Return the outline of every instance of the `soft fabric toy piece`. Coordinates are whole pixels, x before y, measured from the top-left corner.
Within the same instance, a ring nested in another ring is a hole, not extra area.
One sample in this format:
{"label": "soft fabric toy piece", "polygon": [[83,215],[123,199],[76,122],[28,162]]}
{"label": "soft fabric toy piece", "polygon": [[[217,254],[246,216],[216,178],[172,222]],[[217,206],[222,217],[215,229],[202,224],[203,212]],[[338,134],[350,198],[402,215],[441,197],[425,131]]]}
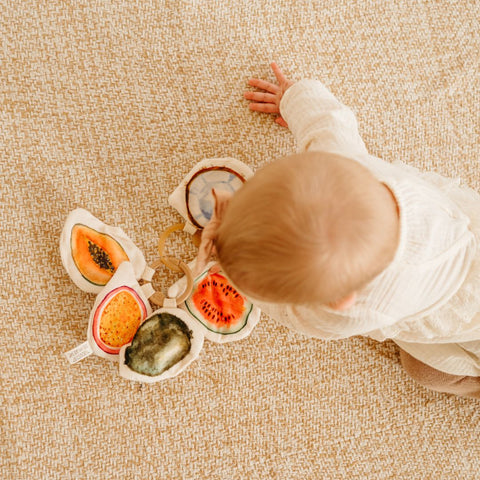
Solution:
{"label": "soft fabric toy piece", "polygon": [[[126,379],[149,383],[155,382],[176,376],[198,357],[203,347],[204,338],[220,343],[242,339],[248,336],[260,318],[260,311],[234,288],[220,269],[211,264],[205,265],[213,250],[213,235],[216,229],[216,219],[220,218],[229,198],[253,173],[249,167],[236,159],[225,158],[204,160],[193,168],[169,198],[169,203],[183,215],[187,223],[173,225],[160,236],[159,243],[160,260],[149,268],[143,255],[121,228],[106,225],[86,210],[78,208],[69,214],[62,231],[60,245],[62,262],[74,283],[84,291],[98,294],[90,315],[86,342],[65,354],[72,364],[93,353],[104,358],[119,361],[119,374]],[[192,271],[184,262],[163,255],[166,238],[178,229],[194,234],[203,230],[201,253],[196,264],[201,270],[194,282]],[[152,288],[151,281],[156,269],[162,263],[174,271],[184,273],[184,277],[169,290],[167,297]],[[158,305],[159,309],[153,312],[150,304]]]}
{"label": "soft fabric toy piece", "polygon": [[[207,339],[217,343],[223,343],[241,340],[249,335],[260,319],[261,312],[259,308],[254,306],[250,301],[236,290],[216,263],[212,261],[206,265],[201,273],[195,278],[192,292],[179,307],[189,313],[200,324]],[[169,288],[168,296],[175,296],[185,288],[186,279],[182,278]],[[193,269],[195,261],[188,265]]]}
{"label": "soft fabric toy piece", "polygon": [[75,363],[92,353],[96,355],[110,360],[117,361],[121,347],[131,341],[141,324],[153,312],[148,299],[154,292],[150,284],[140,286],[135,277],[133,267],[130,262],[122,262],[111,279],[97,296],[90,314],[87,332],[87,342],[74,349],[66,354],[71,363]]}
{"label": "soft fabric toy piece", "polygon": [[91,293],[99,293],[112,277],[119,265],[124,261],[128,261],[132,264],[136,278],[151,281],[154,271],[147,266],[143,254],[134,244],[121,228],[109,226],[98,219],[85,209],[78,208],[70,213],[66,220],[61,234],[60,245],[60,250],[62,262],[72,281],[82,290]]}
{"label": "soft fabric toy piece", "polygon": [[90,317],[87,337],[90,346],[96,355],[112,360],[118,360],[118,355],[122,346],[130,342],[140,326],[153,311],[147,298],[155,292],[149,283],[141,287],[135,278],[133,267],[130,262],[123,262],[118,268],[115,274],[102,291],[97,296]]}
{"label": "soft fabric toy piece", "polygon": [[153,302],[163,307],[153,313],[137,331],[132,341],[121,349],[119,361],[119,374],[126,379],[149,383],[155,382],[176,376],[198,357],[203,346],[204,338],[204,332],[192,318],[177,306],[185,300],[191,293],[193,286],[193,278],[189,268],[184,262],[172,258],[168,260],[175,265],[179,270],[184,272],[186,280],[178,295],[165,297],[159,291],[150,297]]}
{"label": "soft fabric toy piece", "polygon": [[253,171],[247,165],[240,161],[232,158],[213,158],[201,161],[191,170],[169,197],[168,203],[177,210],[187,222],[185,229],[193,234],[198,230],[202,230],[211,218],[215,202],[212,193],[213,188],[217,192],[233,193],[241,187],[245,181],[253,175]]}
{"label": "soft fabric toy piece", "polygon": [[120,352],[119,365],[119,374],[126,379],[147,383],[151,383],[174,377],[180,373],[199,356],[203,346],[204,338],[203,333],[189,315],[177,308],[167,307],[156,311],[140,326],[131,343],[123,347]]}

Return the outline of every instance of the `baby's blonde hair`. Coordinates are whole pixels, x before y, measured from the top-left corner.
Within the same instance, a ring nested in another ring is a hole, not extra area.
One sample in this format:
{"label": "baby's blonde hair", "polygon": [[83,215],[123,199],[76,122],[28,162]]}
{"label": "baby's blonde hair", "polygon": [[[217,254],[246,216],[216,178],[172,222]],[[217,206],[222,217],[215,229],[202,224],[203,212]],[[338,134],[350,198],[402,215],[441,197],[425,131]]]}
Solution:
{"label": "baby's blonde hair", "polygon": [[395,241],[395,234],[390,227],[391,205],[385,206],[385,188],[367,169],[354,160],[327,153],[315,152],[294,155],[280,159],[259,170],[232,198],[218,231],[215,244],[220,263],[225,272],[239,289],[255,299],[272,302],[301,304],[316,303],[326,304],[338,300],[362,287],[382,271],[392,259],[392,245]]}

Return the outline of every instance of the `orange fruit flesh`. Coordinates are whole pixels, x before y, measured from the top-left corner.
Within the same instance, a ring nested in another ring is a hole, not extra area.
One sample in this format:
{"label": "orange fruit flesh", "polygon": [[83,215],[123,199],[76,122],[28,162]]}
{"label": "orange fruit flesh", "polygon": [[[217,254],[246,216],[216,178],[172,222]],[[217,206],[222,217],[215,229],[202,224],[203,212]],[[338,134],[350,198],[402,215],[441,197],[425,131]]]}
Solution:
{"label": "orange fruit flesh", "polygon": [[107,305],[103,311],[100,320],[99,330],[101,340],[108,346],[118,348],[130,342],[134,336],[140,325],[142,318],[142,312],[135,298],[129,292],[123,291],[115,295]]}

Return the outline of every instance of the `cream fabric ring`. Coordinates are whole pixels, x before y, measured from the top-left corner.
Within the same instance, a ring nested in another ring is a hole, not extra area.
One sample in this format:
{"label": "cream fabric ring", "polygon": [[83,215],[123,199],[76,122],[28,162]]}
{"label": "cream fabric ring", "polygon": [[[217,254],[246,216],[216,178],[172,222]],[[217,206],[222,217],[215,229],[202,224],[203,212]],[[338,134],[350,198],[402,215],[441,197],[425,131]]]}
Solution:
{"label": "cream fabric ring", "polygon": [[165,257],[164,254],[165,244],[168,237],[174,232],[183,230],[185,226],[185,223],[177,223],[168,228],[160,235],[158,243],[158,251],[161,261],[171,270],[177,272],[182,272],[181,268],[174,262],[171,262],[169,259],[172,257]]}
{"label": "cream fabric ring", "polygon": [[[193,290],[194,282],[192,271],[184,262],[173,257],[161,257],[160,259],[153,263],[151,267],[156,271],[162,264],[167,266],[171,265],[175,267],[175,271],[183,272],[187,280],[187,284],[182,294],[175,298],[177,306],[185,301],[190,295]],[[167,297],[161,292],[157,291],[148,299],[157,306],[163,306]]]}

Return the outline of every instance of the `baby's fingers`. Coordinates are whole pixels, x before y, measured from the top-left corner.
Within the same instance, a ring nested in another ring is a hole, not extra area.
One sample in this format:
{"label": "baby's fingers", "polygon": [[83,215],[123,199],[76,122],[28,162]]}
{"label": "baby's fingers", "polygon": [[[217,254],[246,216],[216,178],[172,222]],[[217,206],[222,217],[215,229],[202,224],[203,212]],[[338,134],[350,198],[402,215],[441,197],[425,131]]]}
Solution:
{"label": "baby's fingers", "polygon": [[279,109],[277,105],[269,103],[250,103],[249,106],[250,110],[266,113],[279,113]]}
{"label": "baby's fingers", "polygon": [[271,67],[277,79],[280,84],[288,80],[286,78],[285,76],[280,68],[276,63],[277,62],[272,62],[271,65]]}
{"label": "baby's fingers", "polygon": [[272,94],[276,94],[280,91],[280,87],[279,86],[269,82],[260,79],[254,78],[253,78],[248,81],[248,84],[252,86],[266,91]]}
{"label": "baby's fingers", "polygon": [[276,103],[276,96],[272,94],[268,93],[258,92],[246,92],[245,91],[244,96],[247,100],[253,100],[254,102],[275,103]]}

